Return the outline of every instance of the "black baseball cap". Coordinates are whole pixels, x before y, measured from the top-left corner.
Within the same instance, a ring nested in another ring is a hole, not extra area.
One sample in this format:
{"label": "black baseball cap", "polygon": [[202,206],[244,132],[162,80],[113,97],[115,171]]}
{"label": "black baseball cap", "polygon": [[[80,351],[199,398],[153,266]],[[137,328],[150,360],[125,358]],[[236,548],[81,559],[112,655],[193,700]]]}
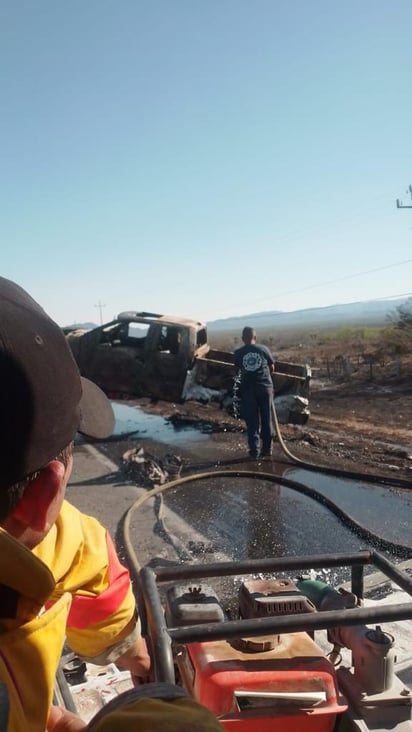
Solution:
{"label": "black baseball cap", "polygon": [[0,488],[4,488],[24,478],[47,464],[73,439],[77,431],[92,438],[106,438],[113,432],[114,416],[111,404],[99,387],[81,376],[62,330],[27,292],[14,282],[0,277]]}
{"label": "black baseball cap", "polygon": [[178,732],[222,732],[224,728],[212,712],[189,696],[183,688],[171,684],[159,683],[146,683],[128,690],[117,696],[106,704],[87,725],[86,732],[134,732],[157,732],[161,731]]}

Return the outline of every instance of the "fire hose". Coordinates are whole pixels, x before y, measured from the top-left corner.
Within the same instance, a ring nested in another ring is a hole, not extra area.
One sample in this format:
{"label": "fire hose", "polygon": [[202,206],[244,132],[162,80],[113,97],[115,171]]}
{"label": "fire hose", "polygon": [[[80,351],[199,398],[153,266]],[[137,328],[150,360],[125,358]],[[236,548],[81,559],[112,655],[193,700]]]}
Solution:
{"label": "fire hose", "polygon": [[[372,542],[378,547],[404,559],[412,557],[412,547],[391,541],[383,538],[364,526],[351,515],[319,491],[298,481],[282,477],[272,473],[243,470],[218,469],[218,470],[194,473],[155,486],[133,502],[124,516],[122,529],[124,545],[130,563],[130,567],[136,578],[141,568],[130,537],[130,526],[133,514],[154,497],[159,496],[161,501],[159,515],[163,508],[163,495],[167,490],[175,489],[187,484],[215,478],[239,478],[264,480],[290,488],[319,502],[362,539]],[[302,460],[290,452],[285,443],[281,433],[274,403],[272,403],[272,417],[274,429],[281,448],[285,455],[294,463],[305,469],[344,478],[380,484],[385,486],[398,487],[406,489],[412,489],[412,482],[396,478],[390,479],[384,476],[368,474],[316,465]]]}
{"label": "fire hose", "polygon": [[215,478],[240,478],[265,480],[280,485],[286,486],[319,502],[335,514],[338,518],[361,538],[372,542],[381,549],[389,551],[394,555],[406,559],[412,557],[412,547],[390,541],[381,537],[362,525],[352,516],[316,490],[296,481],[278,476],[271,473],[258,473],[254,471],[237,471],[225,469],[187,475],[161,485],[158,485],[151,489],[134,501],[127,511],[123,519],[122,531],[124,547],[134,575],[138,576],[141,566],[130,537],[130,527],[133,516],[142,506],[156,496],[162,496],[168,490],[179,488],[185,484],[204,481]]}
{"label": "fire hose", "polygon": [[366,474],[354,471],[349,471],[342,469],[326,467],[304,461],[291,453],[285,443],[281,433],[274,403],[272,401],[272,419],[274,430],[280,446],[284,454],[294,463],[305,469],[338,477],[347,478],[353,480],[360,480],[367,482],[406,489],[412,489],[412,481],[391,477],[391,478],[377,474]]}

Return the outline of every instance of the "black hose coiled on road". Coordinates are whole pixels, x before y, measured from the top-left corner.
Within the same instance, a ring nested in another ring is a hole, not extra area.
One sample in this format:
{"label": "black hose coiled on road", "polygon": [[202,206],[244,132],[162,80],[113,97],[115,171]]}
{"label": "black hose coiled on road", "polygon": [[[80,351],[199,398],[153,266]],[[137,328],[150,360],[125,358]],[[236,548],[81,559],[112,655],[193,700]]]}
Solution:
{"label": "black hose coiled on road", "polygon": [[[396,556],[406,559],[412,557],[412,547],[389,541],[375,534],[361,524],[352,516],[320,492],[300,482],[279,476],[272,473],[220,469],[199,473],[194,473],[155,487],[137,499],[130,507],[124,516],[123,527],[124,546],[134,573],[137,577],[141,567],[133,547],[130,537],[130,524],[133,513],[141,506],[152,498],[158,495],[162,498],[164,492],[170,489],[179,487],[187,483],[219,477],[236,478],[240,477],[264,480],[286,486],[319,502],[332,512],[359,537],[374,544],[381,549],[387,550]],[[305,469],[344,478],[379,484],[390,487],[397,487],[412,490],[412,482],[401,479],[391,478],[380,475],[366,474],[321,466],[306,462],[295,456],[289,451],[284,441],[280,430],[274,403],[272,403],[272,418],[275,432],[282,450],[289,459],[294,463]]]}
{"label": "black hose coiled on road", "polygon": [[180,487],[186,483],[200,481],[212,478],[243,478],[262,479],[274,483],[286,486],[318,501],[335,514],[339,519],[353,530],[358,536],[373,543],[378,547],[389,551],[395,555],[406,559],[412,557],[412,547],[395,543],[380,537],[359,523],[349,514],[341,509],[332,501],[317,491],[301,483],[269,473],[259,473],[252,471],[217,470],[201,473],[197,473],[182,477],[162,485],[156,486],[138,498],[130,507],[125,515],[123,523],[123,532],[124,546],[134,574],[138,576],[141,566],[130,538],[130,524],[134,512],[150,499],[171,489]]}

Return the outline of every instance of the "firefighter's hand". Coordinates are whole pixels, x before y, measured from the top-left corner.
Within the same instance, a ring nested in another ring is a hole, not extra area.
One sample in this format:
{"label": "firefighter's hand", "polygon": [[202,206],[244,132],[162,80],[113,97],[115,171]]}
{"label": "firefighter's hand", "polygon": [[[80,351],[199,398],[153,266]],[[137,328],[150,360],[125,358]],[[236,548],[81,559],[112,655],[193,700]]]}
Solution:
{"label": "firefighter's hand", "polygon": [[145,641],[141,636],[126,653],[125,653],[116,660],[116,664],[119,668],[129,670],[131,674],[133,682],[135,686],[150,680],[149,676],[150,666],[151,665],[150,658]]}
{"label": "firefighter's hand", "polygon": [[62,707],[52,706],[50,710],[47,725],[47,732],[81,732],[86,729],[86,723],[76,715],[73,713],[68,711]]}

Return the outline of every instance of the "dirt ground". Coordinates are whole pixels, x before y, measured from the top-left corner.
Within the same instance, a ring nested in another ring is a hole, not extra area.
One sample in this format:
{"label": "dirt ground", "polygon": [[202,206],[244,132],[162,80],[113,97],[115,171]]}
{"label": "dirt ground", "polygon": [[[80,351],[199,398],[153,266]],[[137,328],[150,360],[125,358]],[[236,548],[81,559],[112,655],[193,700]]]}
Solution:
{"label": "dirt ground", "polygon": [[[318,385],[313,381],[311,392],[310,407],[311,415],[307,424],[295,437],[296,452],[300,457],[323,464],[339,467],[347,470],[395,476],[412,481],[412,433],[410,427],[410,417],[412,405],[412,389],[409,383],[397,384],[362,384]],[[288,439],[293,439],[293,428],[287,427]]]}
{"label": "dirt ground", "polygon": [[[412,386],[408,380],[402,383],[346,383],[318,382],[314,379],[311,387],[310,408],[311,416],[305,426],[280,425],[281,435],[288,450],[294,455],[304,461],[350,471],[396,477],[412,482],[412,432],[410,428],[410,415],[412,411]],[[146,412],[164,415],[178,425],[191,424],[214,435],[225,433],[226,444],[234,443],[228,453],[239,458],[246,454],[246,438],[244,433],[243,421],[234,419],[215,405],[205,405],[194,402],[176,405],[163,402],[152,403],[147,398],[136,401]],[[285,459],[285,455],[279,444],[274,442],[274,456]],[[244,442],[245,447],[244,454],[238,447]]]}

